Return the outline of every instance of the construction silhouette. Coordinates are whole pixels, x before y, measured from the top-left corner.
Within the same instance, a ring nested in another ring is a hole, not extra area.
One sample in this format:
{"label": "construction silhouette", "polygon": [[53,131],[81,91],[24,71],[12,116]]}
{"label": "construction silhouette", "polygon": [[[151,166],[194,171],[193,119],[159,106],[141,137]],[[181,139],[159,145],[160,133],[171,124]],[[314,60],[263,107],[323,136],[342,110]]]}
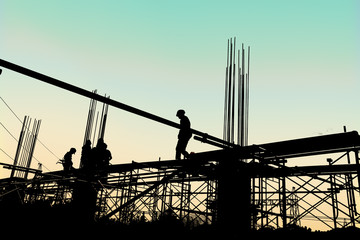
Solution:
{"label": "construction silhouette", "polygon": [[[201,228],[210,233],[216,232],[238,236],[244,232],[268,229],[300,229],[310,231],[305,227],[307,221],[314,220],[328,229],[351,228],[358,227],[360,223],[358,207],[360,179],[360,165],[359,161],[360,135],[355,131],[333,134],[248,146],[249,84],[249,47],[246,56],[244,46],[237,53],[235,49],[235,39],[229,39],[228,44],[228,55],[226,68],[223,140],[192,128],[184,110],[179,110],[176,115],[181,120],[179,124],[114,100],[80,88],[0,59],[0,66],[5,68],[86,97],[91,98],[79,169],[70,166],[69,160],[74,152],[73,148],[64,156],[64,171],[47,172],[31,169],[26,161],[20,164],[16,160],[13,165],[1,164],[12,170],[11,178],[0,179],[0,208],[3,225],[12,221],[26,221],[20,217],[31,210],[37,212],[37,221],[44,222],[44,218],[57,218],[57,224],[87,224],[110,225],[119,224],[119,230],[134,224],[150,231],[146,224],[153,224],[153,229],[159,230],[156,224],[167,224],[167,230],[188,229],[202,233]],[[112,157],[104,140],[109,105],[174,128],[179,129],[175,160],[150,161],[141,163],[135,162],[124,164],[108,164]],[[218,147],[218,150],[190,154],[186,152],[187,143],[193,134],[195,140]],[[321,161],[316,165],[296,167],[288,164],[288,160],[297,160],[316,155]],[[97,101],[103,103],[99,131],[95,132],[94,119]],[[328,154],[337,154],[337,159],[330,159]],[[29,173],[35,176],[31,179],[26,179]],[[181,161],[181,153],[187,159]],[[35,137],[39,129],[35,127]]]}
{"label": "construction silhouette", "polygon": [[186,150],[187,145],[192,135],[191,130],[191,125],[189,120],[187,116],[185,116],[185,111],[181,109],[182,110],[178,110],[176,115],[180,120],[180,128],[178,136],[178,140],[176,148],[176,154],[175,159],[180,161],[181,157],[181,153],[185,158],[189,158],[189,154]]}

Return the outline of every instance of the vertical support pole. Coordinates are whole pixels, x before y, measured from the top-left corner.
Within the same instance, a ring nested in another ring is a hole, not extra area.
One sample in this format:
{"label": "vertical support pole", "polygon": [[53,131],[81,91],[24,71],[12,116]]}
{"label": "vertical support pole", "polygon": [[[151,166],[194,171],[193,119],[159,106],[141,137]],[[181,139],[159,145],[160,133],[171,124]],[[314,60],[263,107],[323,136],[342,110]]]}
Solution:
{"label": "vertical support pole", "polygon": [[238,104],[237,108],[238,112],[237,117],[238,117],[237,132],[237,144],[241,146],[241,138],[242,140],[241,133],[241,95],[240,97],[242,81],[241,75],[240,60],[240,50],[238,50],[238,68],[237,66],[238,74],[238,100],[237,104]]}
{"label": "vertical support pole", "polygon": [[166,205],[167,195],[168,183],[165,183],[163,186],[162,197],[161,208],[160,212],[161,210],[161,213],[164,213],[165,211]]}
{"label": "vertical support pole", "polygon": [[264,210],[264,197],[263,199],[264,194],[263,187],[263,178],[262,177],[258,178],[259,183],[258,188],[259,186],[258,192],[259,190],[258,199],[260,207],[260,218],[261,228],[264,227],[264,215],[265,217]]}
{"label": "vertical support pole", "polygon": [[187,190],[186,203],[186,208],[187,212],[186,223],[189,224],[190,222],[190,209],[191,205],[190,207],[191,195],[191,184],[189,180],[187,187],[188,186]]}
{"label": "vertical support pole", "polygon": [[[257,205],[256,198],[256,178],[252,178],[251,181],[251,204],[252,206],[256,206]],[[257,211],[254,211],[251,216],[252,220],[251,225],[251,229],[255,229],[256,228],[257,218]]]}
{"label": "vertical support pole", "polygon": [[[354,190],[352,174],[345,174],[345,181],[347,196],[348,205],[350,221],[351,222],[351,226],[355,227],[355,226],[356,206]],[[351,164],[349,151],[347,151],[346,155],[348,164]],[[345,125],[344,128],[344,132],[347,132],[346,127]]]}
{"label": "vertical support pole", "polygon": [[[354,150],[355,158],[356,165],[357,169],[357,175],[358,183],[358,187],[360,187],[360,164],[359,159],[358,150]],[[360,192],[359,193],[360,195]]]}
{"label": "vertical support pole", "polygon": [[212,180],[206,180],[207,187],[206,194],[206,211],[205,218],[206,216],[205,223],[206,224],[210,224],[211,221],[214,222],[215,217],[213,214],[212,219],[210,219],[211,215],[211,211],[213,213],[215,213],[213,206],[214,201],[213,194],[213,190],[214,186],[213,185],[214,181]]}
{"label": "vertical support pole", "polygon": [[[282,185],[281,191],[282,197],[281,202],[282,208],[282,212],[283,228],[286,228],[287,226],[287,207],[286,190],[286,178],[284,175],[281,179]],[[283,164],[285,167],[285,160]]]}
{"label": "vertical support pole", "polygon": [[[263,191],[264,193],[262,198],[264,199],[264,207],[261,208],[266,212],[263,216],[264,217],[266,217],[266,221],[265,226],[268,226],[270,221],[269,220],[269,214],[267,213],[269,209],[269,205],[268,201],[269,203],[268,188],[268,180],[265,176],[262,181],[263,181]],[[271,207],[270,208],[271,210]]]}
{"label": "vertical support pole", "polygon": [[75,218],[71,220],[76,220],[77,223],[81,223],[90,224],[94,222],[94,219],[96,210],[97,196],[98,192],[96,188],[93,186],[91,182],[82,182],[78,181],[74,186],[73,193],[73,198],[72,203],[74,207],[74,210]]}
{"label": "vertical support pole", "polygon": [[[338,228],[337,227],[336,218],[337,220],[336,211],[336,201],[335,197],[336,193],[335,188],[335,178],[333,174],[330,174],[329,178],[330,180],[330,192],[332,203],[332,207],[333,219],[334,229]],[[332,160],[333,159],[329,158],[327,160],[330,166],[331,164],[332,166]]]}
{"label": "vertical support pole", "polygon": [[183,220],[183,211],[184,203],[183,205],[184,201],[184,184],[185,186],[184,179],[184,175],[182,178],[181,185],[180,200],[180,219]]}
{"label": "vertical support pole", "polygon": [[[152,221],[156,221],[157,219],[157,214],[158,204],[159,198],[160,186],[159,186],[154,189],[154,194],[152,210]],[[158,169],[157,172],[157,181],[160,181],[160,169]],[[159,156],[159,163],[161,159]]]}
{"label": "vertical support pole", "polygon": [[245,164],[234,159],[225,159],[225,161],[220,162],[219,167],[218,190],[217,213],[217,223],[221,231],[228,233],[232,236],[235,236],[250,230],[251,221],[250,210],[250,204],[251,184],[248,170]]}
{"label": "vertical support pole", "polygon": [[169,207],[172,211],[173,205],[172,206],[173,203],[173,198],[172,200],[173,196],[173,190],[171,189],[171,185],[170,187],[169,190],[170,188],[169,201]]}

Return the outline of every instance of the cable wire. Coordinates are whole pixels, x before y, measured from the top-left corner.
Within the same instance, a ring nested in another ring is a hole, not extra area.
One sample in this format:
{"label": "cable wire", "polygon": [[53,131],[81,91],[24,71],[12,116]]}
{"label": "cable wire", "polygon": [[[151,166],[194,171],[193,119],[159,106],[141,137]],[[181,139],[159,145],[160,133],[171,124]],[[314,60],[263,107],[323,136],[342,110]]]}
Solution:
{"label": "cable wire", "polygon": [[[2,101],[13,114],[19,121],[22,125],[23,123],[23,122],[12,109],[0,95],[0,98]],[[57,155],[55,155],[53,151],[52,151],[38,138],[37,137],[37,141],[49,152],[55,157],[56,157],[57,160],[60,159]],[[18,142],[17,138],[15,137],[14,136],[1,122],[0,123],[7,132]],[[33,155],[33,157],[38,163],[42,164],[43,167],[49,171],[51,170],[46,167],[46,166],[35,157]],[[28,130],[30,131],[29,128]]]}

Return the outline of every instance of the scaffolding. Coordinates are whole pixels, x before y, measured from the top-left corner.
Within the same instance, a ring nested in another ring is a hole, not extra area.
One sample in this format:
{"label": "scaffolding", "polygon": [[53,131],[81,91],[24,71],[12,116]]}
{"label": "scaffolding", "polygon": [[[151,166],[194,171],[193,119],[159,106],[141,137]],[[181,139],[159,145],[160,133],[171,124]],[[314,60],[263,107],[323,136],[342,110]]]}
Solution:
{"label": "scaffolding", "polygon": [[[333,229],[347,227],[359,227],[360,222],[357,202],[359,201],[359,164],[358,151],[360,146],[357,141],[350,144],[351,140],[359,138],[357,132],[339,134],[288,141],[224,151],[222,150],[196,154],[189,160],[176,160],[137,162],[109,166],[105,169],[96,171],[93,177],[89,178],[81,168],[68,173],[62,171],[39,174],[27,184],[24,190],[24,203],[46,201],[52,206],[71,204],[74,200],[74,191],[80,183],[85,183],[96,192],[93,220],[99,222],[104,220],[127,224],[158,221],[162,219],[176,219],[191,228],[204,224],[218,224],[221,219],[219,211],[224,211],[223,206],[219,206],[220,202],[219,182],[223,176],[222,164],[236,158],[241,159],[234,162],[235,171],[240,171],[241,175],[246,172],[251,184],[251,191],[248,206],[242,206],[240,197],[245,193],[236,188],[236,181],[229,185],[229,195],[237,205],[231,205],[232,210],[238,208],[240,212],[247,208],[251,209],[249,222],[251,229],[274,228],[287,228],[293,226],[308,226],[310,221],[315,221],[325,229]],[[326,156],[330,153],[340,155],[335,159],[325,159],[325,164],[313,166],[285,166],[297,158]],[[315,146],[319,151],[313,150],[314,142],[332,140],[336,138],[343,141],[336,147],[322,148],[323,144]],[[305,140],[309,142],[313,152],[307,152],[304,147],[301,151],[288,150],[292,146]],[[264,148],[275,149],[281,145],[289,147],[284,151],[279,153],[279,159]]]}
{"label": "scaffolding", "polygon": [[[303,148],[300,152],[284,153],[285,157],[279,157],[274,155],[274,159],[268,159],[274,168],[273,173],[268,175],[267,174],[252,179],[252,205],[256,206],[257,211],[252,218],[252,227],[255,229],[288,227],[292,225],[308,225],[309,221],[317,221],[322,229],[332,229],[359,226],[359,214],[356,203],[359,199],[359,165],[357,132],[348,133],[310,138],[308,144],[310,148],[306,150],[306,144],[300,144],[298,148]],[[290,162],[300,163],[308,157],[315,157],[321,160],[312,160],[323,164],[320,165],[294,166],[289,167],[285,165]],[[297,141],[293,140],[292,141],[279,143],[285,147],[290,148]],[[346,143],[344,137],[349,138],[355,137],[353,143]],[[331,152],[331,156],[338,156],[334,160],[328,157]],[[315,140],[323,141],[323,143],[312,141]],[[329,144],[327,149],[324,143]],[[336,146],[337,142],[341,145]],[[260,162],[264,160],[260,158]]]}
{"label": "scaffolding", "polygon": [[[226,90],[232,94],[225,102],[224,140],[193,129],[194,139],[220,147],[220,150],[192,154],[189,160],[175,160],[139,162],[106,166],[100,169],[76,169],[66,172],[62,171],[43,173],[36,171],[33,179],[13,176],[0,181],[0,208],[41,202],[51,207],[68,206],[77,213],[77,220],[101,222],[112,221],[124,224],[176,219],[191,228],[201,224],[219,226],[226,230],[239,231],[266,228],[288,228],[295,225],[306,226],[309,220],[315,220],[327,229],[333,229],[351,226],[360,227],[359,205],[360,167],[358,152],[360,148],[360,136],[356,131],[247,146],[247,104],[238,107],[240,111],[238,118],[241,124],[238,128],[238,144],[233,143],[235,138],[234,85],[229,85],[232,70],[228,69]],[[1,66],[59,87],[174,128],[180,128],[179,124],[102,96],[96,94],[47,76],[0,59]],[[302,160],[310,157],[319,159],[317,165],[302,164]],[[248,77],[242,73],[239,79],[243,89],[247,89]],[[15,165],[7,167],[21,172],[33,170]],[[248,92],[241,92],[243,97],[248,99]],[[106,121],[107,106],[103,116]],[[101,124],[105,128],[105,121]]]}
{"label": "scaffolding", "polygon": [[213,163],[206,163],[194,166],[189,162],[184,165],[183,161],[171,160],[173,161],[160,161],[114,165],[105,170],[107,174],[102,171],[97,173],[97,177],[90,180],[86,177],[86,173],[80,169],[73,171],[70,176],[61,171],[38,175],[25,190],[25,203],[34,203],[38,201],[46,202],[51,206],[62,206],[70,204],[74,199],[74,190],[78,182],[87,182],[96,191],[97,195],[94,220],[98,221],[111,220],[115,222],[126,224],[141,222],[151,222],[170,217],[181,221],[187,226],[192,227],[204,224],[212,224],[214,215],[216,199],[216,180],[208,175],[212,173]]}

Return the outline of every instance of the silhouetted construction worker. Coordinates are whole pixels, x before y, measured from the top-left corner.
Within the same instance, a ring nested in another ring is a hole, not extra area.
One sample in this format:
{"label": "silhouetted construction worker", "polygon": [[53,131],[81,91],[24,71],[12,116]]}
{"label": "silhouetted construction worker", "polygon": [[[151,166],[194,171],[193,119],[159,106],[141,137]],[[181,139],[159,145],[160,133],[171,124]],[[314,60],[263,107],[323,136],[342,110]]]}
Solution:
{"label": "silhouetted construction worker", "polygon": [[181,109],[182,110],[178,110],[176,115],[180,120],[180,130],[178,136],[178,140],[176,148],[176,154],[175,158],[178,160],[182,159],[181,158],[181,154],[183,154],[185,158],[188,158],[189,154],[186,150],[186,149],[188,142],[192,135],[190,122],[187,116],[185,116],[185,111]]}
{"label": "silhouetted construction worker", "polygon": [[107,149],[107,144],[103,142],[100,146],[97,146],[97,151],[98,151],[97,155],[98,159],[98,168],[103,168],[109,165],[109,163],[112,158],[111,152]]}
{"label": "silhouetted construction worker", "polygon": [[91,151],[91,161],[90,167],[91,165],[91,169],[99,169],[102,165],[102,153],[104,148],[104,144],[105,144],[103,139],[101,138],[99,138],[96,145]]}
{"label": "silhouetted construction worker", "polygon": [[73,169],[72,155],[76,153],[76,149],[75,148],[71,148],[70,151],[65,154],[62,162],[64,169],[64,171],[68,171]]}
{"label": "silhouetted construction worker", "polygon": [[109,163],[112,158],[112,156],[110,150],[107,149],[107,144],[104,143],[103,157],[102,155],[104,165],[105,167],[109,165]]}
{"label": "silhouetted construction worker", "polygon": [[100,170],[100,174],[101,182],[103,183],[107,183],[107,177],[108,173],[107,173],[106,169],[109,165],[109,163],[112,158],[111,152],[107,149],[107,144],[103,142],[103,139],[101,143],[97,145],[97,158],[98,156],[97,163],[97,169]]}
{"label": "silhouetted construction worker", "polygon": [[81,157],[81,165],[80,167],[85,169],[89,168],[90,161],[91,149],[91,141],[89,140],[87,140],[85,144],[82,148]]}

